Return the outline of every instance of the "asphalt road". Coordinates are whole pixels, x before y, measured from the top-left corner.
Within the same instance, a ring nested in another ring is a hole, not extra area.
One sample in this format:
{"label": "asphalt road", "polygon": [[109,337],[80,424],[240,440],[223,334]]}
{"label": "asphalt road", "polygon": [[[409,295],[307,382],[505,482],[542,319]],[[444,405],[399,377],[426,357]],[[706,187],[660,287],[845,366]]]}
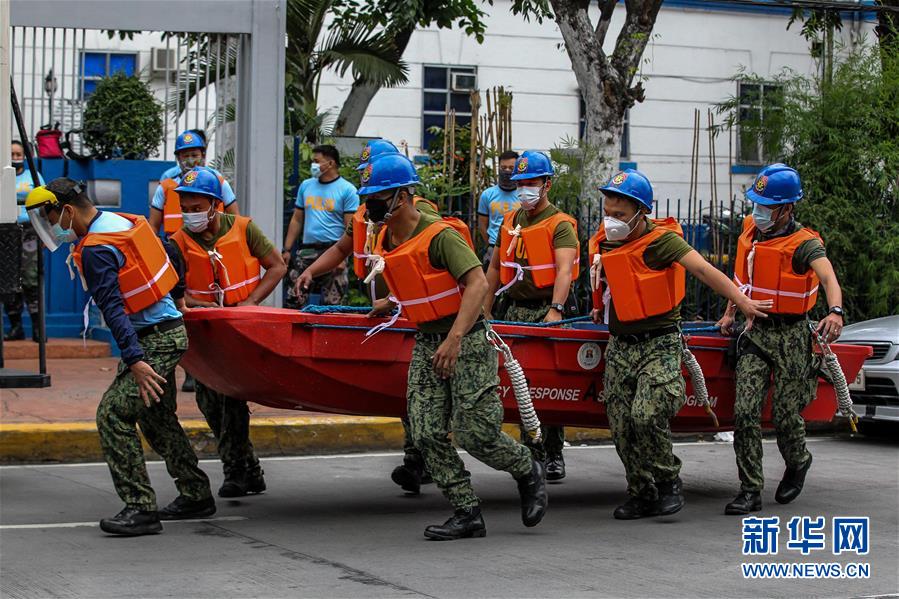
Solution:
{"label": "asphalt road", "polygon": [[[526,530],[520,523],[516,487],[507,474],[494,472],[465,456],[482,500],[488,531],[487,538],[433,543],[421,536],[425,525],[444,521],[451,510],[432,485],[419,498],[405,498],[387,477],[399,458],[396,454],[264,459],[270,491],[263,495],[236,501],[219,500],[219,512],[211,520],[166,524],[162,535],[136,538],[108,538],[95,526],[98,519],[121,509],[104,465],[13,466],[0,468],[0,596],[5,597],[501,597],[843,597],[899,593],[899,445],[885,440],[816,438],[809,442],[816,459],[803,494],[796,503],[783,507],[772,500],[783,467],[774,444],[766,441],[766,474],[770,482],[762,514],[782,519],[778,556],[743,558],[740,518],[723,516],[723,506],[737,490],[731,445],[720,443],[686,443],[675,448],[683,460],[687,507],[676,516],[627,522],[614,521],[610,513],[624,498],[623,472],[614,449],[608,446],[573,448],[567,452],[569,476],[563,483],[551,485],[550,510],[541,526]],[[862,580],[745,580],[739,566],[743,562],[861,562],[870,564],[870,578]],[[829,529],[832,516],[870,516],[870,555],[831,555]],[[827,517],[827,549],[806,557],[786,547],[787,520],[794,515]],[[176,494],[162,464],[153,463],[150,470],[162,503]],[[222,478],[217,463],[203,462],[217,488]]]}

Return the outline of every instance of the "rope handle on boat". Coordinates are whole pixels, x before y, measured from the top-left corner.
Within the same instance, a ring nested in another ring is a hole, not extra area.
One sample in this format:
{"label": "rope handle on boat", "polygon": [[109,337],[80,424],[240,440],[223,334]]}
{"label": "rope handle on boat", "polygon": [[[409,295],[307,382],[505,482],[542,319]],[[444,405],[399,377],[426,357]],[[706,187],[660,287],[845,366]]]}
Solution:
{"label": "rope handle on boat", "polygon": [[509,347],[491,327],[487,325],[486,337],[496,351],[504,355],[504,366],[510,379],[517,404],[522,424],[530,437],[536,442],[541,442],[541,424],[533,404],[526,376],[520,364],[514,357]]}
{"label": "rope handle on boat", "polygon": [[705,379],[704,374],[698,361],[694,355],[689,349],[686,336],[682,335],[683,345],[683,356],[682,361],[691,379],[696,400],[700,402],[704,409],[711,419],[715,428],[719,428],[719,421],[713,409],[710,401]]}
{"label": "rope handle on boat", "polygon": [[840,414],[848,419],[850,427],[853,433],[857,432],[858,416],[853,407],[853,403],[845,376],[836,355],[831,349],[829,344],[818,332],[814,322],[807,322],[813,337],[822,351],[825,367],[831,378],[837,398]]}

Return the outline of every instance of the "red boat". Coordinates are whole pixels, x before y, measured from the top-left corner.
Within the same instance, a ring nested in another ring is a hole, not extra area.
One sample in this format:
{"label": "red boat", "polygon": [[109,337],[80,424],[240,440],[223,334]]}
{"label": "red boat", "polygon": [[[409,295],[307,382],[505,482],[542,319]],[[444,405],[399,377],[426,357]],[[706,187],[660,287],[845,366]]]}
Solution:
{"label": "red boat", "polygon": [[[353,314],[312,314],[283,309],[246,307],[194,310],[185,317],[191,345],[181,364],[207,385],[230,396],[268,406],[344,414],[399,417],[405,415],[406,376],[415,334],[415,326],[404,320],[365,341],[365,332],[380,321]],[[498,324],[493,328],[503,337],[527,375],[535,408],[543,424],[606,428],[608,424],[602,397],[603,358],[609,336],[605,329],[588,323],[577,323],[571,328],[544,328]],[[725,358],[729,339],[705,331],[689,337],[689,346],[704,370],[710,401],[723,430],[733,427],[734,375]],[[672,423],[674,431],[717,431],[702,406],[697,404],[688,378],[686,403]],[[802,412],[807,422],[831,422],[837,406],[833,387],[819,378],[817,398]],[[853,381],[871,350],[865,346],[832,345],[847,379]],[[519,422],[518,408],[505,369],[501,367],[501,393],[507,422]],[[770,425],[770,405],[763,413],[764,422]]]}

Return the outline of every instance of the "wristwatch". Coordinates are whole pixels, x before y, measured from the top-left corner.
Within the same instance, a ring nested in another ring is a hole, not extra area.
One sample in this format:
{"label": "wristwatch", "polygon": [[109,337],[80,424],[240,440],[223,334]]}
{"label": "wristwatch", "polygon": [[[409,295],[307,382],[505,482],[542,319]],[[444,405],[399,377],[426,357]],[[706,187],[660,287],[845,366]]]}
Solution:
{"label": "wristwatch", "polygon": [[842,307],[838,306],[834,306],[829,309],[829,313],[832,313],[844,318],[844,311]]}
{"label": "wristwatch", "polygon": [[560,314],[564,314],[565,308],[563,304],[559,303],[552,303],[551,305],[550,303],[550,308],[557,310]]}

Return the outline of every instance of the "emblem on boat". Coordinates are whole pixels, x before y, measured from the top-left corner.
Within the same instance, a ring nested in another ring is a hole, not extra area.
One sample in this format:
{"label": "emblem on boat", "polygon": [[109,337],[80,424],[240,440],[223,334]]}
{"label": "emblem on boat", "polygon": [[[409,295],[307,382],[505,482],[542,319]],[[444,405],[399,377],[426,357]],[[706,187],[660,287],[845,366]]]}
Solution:
{"label": "emblem on boat", "polygon": [[577,360],[580,367],[585,370],[593,370],[598,366],[601,360],[602,352],[600,347],[597,343],[589,342],[581,345],[577,354]]}

